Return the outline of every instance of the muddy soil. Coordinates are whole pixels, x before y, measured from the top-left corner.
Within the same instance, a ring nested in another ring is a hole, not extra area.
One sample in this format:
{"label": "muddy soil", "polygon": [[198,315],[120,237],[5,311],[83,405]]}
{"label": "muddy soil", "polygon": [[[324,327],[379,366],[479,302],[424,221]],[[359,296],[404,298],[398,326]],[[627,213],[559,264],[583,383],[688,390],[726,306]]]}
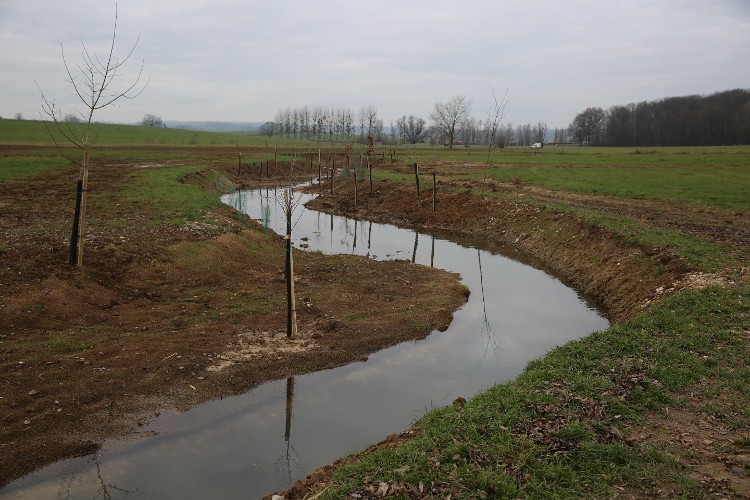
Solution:
{"label": "muddy soil", "polygon": [[[91,199],[88,212],[83,269],[72,269],[67,263],[77,169],[64,164],[41,175],[0,183],[0,256],[0,486],[54,460],[94,452],[106,437],[139,436],[139,426],[164,409],[185,409],[212,398],[242,393],[266,381],[363,360],[371,352],[446,328],[469,293],[453,274],[403,262],[376,262],[357,257],[295,252],[296,289],[299,329],[298,338],[287,340],[283,239],[265,234],[256,223],[228,208],[216,208],[205,219],[176,226],[159,223],[159,205],[138,205],[123,195],[123,187],[135,169],[178,165],[181,161],[163,161],[164,153],[156,148],[142,148],[133,159],[115,161],[95,157],[90,179]],[[190,148],[191,164],[204,162],[230,182],[251,185],[257,181],[236,177],[236,151]],[[57,154],[48,148],[2,147],[0,154],[13,156]],[[214,189],[216,176],[195,173],[182,180]],[[284,173],[262,183],[282,183]]]}

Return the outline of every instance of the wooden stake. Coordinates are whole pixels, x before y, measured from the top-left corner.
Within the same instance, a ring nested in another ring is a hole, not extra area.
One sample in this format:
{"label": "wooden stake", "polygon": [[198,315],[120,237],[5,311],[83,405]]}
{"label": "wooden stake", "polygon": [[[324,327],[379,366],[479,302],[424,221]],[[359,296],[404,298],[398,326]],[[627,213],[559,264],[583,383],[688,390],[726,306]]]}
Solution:
{"label": "wooden stake", "polygon": [[417,192],[418,198],[420,195],[420,181],[419,177],[418,164],[414,162],[413,167],[414,165],[415,179]]}
{"label": "wooden stake", "polygon": [[369,172],[369,179],[370,195],[374,194],[373,193],[373,188],[372,169],[372,164],[371,164],[369,156],[368,157],[367,164]]}
{"label": "wooden stake", "polygon": [[433,212],[437,211],[436,210],[436,174],[433,170],[432,177],[433,175]]}
{"label": "wooden stake", "polygon": [[291,188],[285,190],[284,195],[287,229],[285,238],[286,242],[286,260],[285,271],[287,282],[287,303],[288,307],[287,316],[287,337],[291,337],[296,336],[297,331],[296,318],[296,311],[294,291],[294,283],[293,260],[291,240],[292,220],[292,201],[290,193]]}

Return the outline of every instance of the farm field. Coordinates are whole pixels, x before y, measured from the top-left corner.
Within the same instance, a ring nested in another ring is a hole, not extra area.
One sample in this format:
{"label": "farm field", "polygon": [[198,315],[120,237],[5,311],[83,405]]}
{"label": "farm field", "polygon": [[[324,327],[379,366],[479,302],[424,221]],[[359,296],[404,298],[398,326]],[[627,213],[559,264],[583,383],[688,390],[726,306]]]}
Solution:
{"label": "farm field", "polygon": [[[469,238],[489,248],[504,248],[540,259],[552,272],[605,307],[614,327],[563,347],[536,361],[516,380],[425,415],[414,428],[334,467],[323,468],[287,492],[285,498],[371,496],[379,492],[410,497],[577,496],[737,496],[750,494],[750,398],[746,393],[750,368],[750,147],[653,149],[563,148],[487,150],[480,148],[451,149],[376,146],[373,196],[363,186],[355,208],[352,176],[341,176],[332,195],[323,183],[317,209]],[[1,301],[0,373],[2,377],[2,484],[55,459],[93,451],[105,437],[136,433],[138,424],[164,407],[185,408],[205,400],[246,390],[266,380],[351,362],[377,349],[444,327],[466,296],[454,275],[401,262],[374,262],[350,257],[297,253],[294,261],[311,301],[299,319],[312,337],[289,346],[284,340],[283,240],[265,234],[259,225],[221,205],[217,195],[231,187],[287,182],[289,169],[277,170],[270,179],[249,168],[237,174],[238,152],[244,164],[295,157],[300,180],[317,174],[316,162],[345,144],[278,142],[257,137],[103,125],[93,157],[87,243],[82,271],[66,265],[77,169],[62,158],[37,123],[11,124],[0,120]],[[257,359],[209,377],[205,369],[222,361],[241,336],[263,346]],[[332,299],[341,295],[361,296],[384,277],[394,284],[368,300],[342,304]],[[418,306],[382,317],[383,301],[408,298]],[[341,320],[341,307],[358,307],[357,319]],[[416,198],[413,163],[419,164],[422,192]],[[432,172],[437,180],[437,207],[432,210]],[[351,155],[356,164],[363,149],[355,145]],[[409,280],[413,289],[405,290],[397,280]],[[403,332],[405,319],[416,327]]]}

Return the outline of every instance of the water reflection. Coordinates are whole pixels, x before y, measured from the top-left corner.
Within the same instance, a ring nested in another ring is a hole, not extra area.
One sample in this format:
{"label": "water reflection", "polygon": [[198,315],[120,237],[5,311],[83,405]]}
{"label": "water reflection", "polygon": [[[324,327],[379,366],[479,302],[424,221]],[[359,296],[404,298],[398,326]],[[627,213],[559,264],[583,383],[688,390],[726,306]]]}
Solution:
{"label": "water reflection", "polygon": [[[184,413],[163,412],[159,418],[141,429],[147,436],[140,440],[106,442],[93,463],[90,457],[61,461],[0,489],[0,497],[43,498],[95,498],[105,493],[119,499],[131,492],[153,498],[255,498],[281,489],[319,467],[404,429],[433,405],[445,404],[459,396],[468,397],[489,386],[516,376],[529,360],[543,355],[553,347],[608,325],[579,295],[542,271],[498,255],[431,236],[431,245],[419,244],[420,232],[301,210],[294,234],[295,245],[308,244],[311,249],[329,254],[352,253],[378,259],[410,257],[413,262],[458,272],[471,294],[446,331],[434,333],[422,341],[404,343],[372,354],[367,361],[269,383],[243,395],[209,402]],[[250,217],[267,220],[270,229],[283,234],[287,225],[273,188],[225,196],[224,202],[244,207]],[[367,245],[363,242],[365,227],[367,223]]]}
{"label": "water reflection", "polygon": [[489,318],[487,312],[486,301],[484,287],[484,277],[482,269],[481,255],[481,251],[477,249],[478,268],[479,270],[480,286],[483,314],[482,334],[486,336],[487,342],[484,355],[485,358],[491,347],[496,357],[498,354],[499,344],[494,332],[491,327]]}
{"label": "water reflection", "polygon": [[414,263],[416,262],[416,257],[418,246],[419,233],[415,230],[415,236],[414,245],[411,262]]}
{"label": "water reflection", "polygon": [[284,433],[285,449],[276,461],[275,464],[276,471],[282,475],[285,484],[291,484],[297,476],[296,473],[300,466],[301,460],[291,441],[291,431],[293,415],[295,376],[287,377],[286,384],[286,399],[285,422],[285,429]]}

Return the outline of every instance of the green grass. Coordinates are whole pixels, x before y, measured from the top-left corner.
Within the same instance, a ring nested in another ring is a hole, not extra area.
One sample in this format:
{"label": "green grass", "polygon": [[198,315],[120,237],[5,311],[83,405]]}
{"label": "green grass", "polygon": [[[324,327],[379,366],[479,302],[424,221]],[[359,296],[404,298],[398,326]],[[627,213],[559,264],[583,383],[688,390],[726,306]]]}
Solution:
{"label": "green grass", "polygon": [[[672,230],[648,225],[623,216],[612,215],[594,210],[570,206],[561,203],[541,202],[524,198],[524,203],[535,205],[561,213],[566,213],[582,218],[589,226],[605,228],[613,233],[621,236],[625,241],[651,248],[664,249],[682,257],[689,267],[709,272],[716,272],[731,266],[735,266],[750,259],[750,249],[739,250],[726,248],[719,244],[706,239]],[[488,193],[476,193],[487,196],[518,201],[517,197]],[[558,228],[549,228],[550,232]]]}
{"label": "green grass", "polygon": [[[616,493],[615,485],[654,494],[649,485],[670,485],[678,496],[700,496],[700,488],[674,459],[645,445],[631,446],[624,443],[615,429],[623,429],[625,424],[641,422],[646,411],[657,410],[673,402],[673,395],[707,379],[719,380],[717,390],[730,399],[735,411],[750,408],[750,396],[745,389],[747,371],[734,369],[750,362],[750,346],[737,332],[750,325],[750,286],[727,290],[715,288],[683,292],[666,300],[662,305],[620,327],[608,329],[556,349],[543,358],[532,362],[517,379],[491,388],[463,404],[430,411],[416,424],[417,436],[396,448],[383,448],[337,470],[333,483],[320,498],[345,498],[350,492],[383,482],[415,489],[420,484],[442,497],[451,492],[454,498],[551,498],[610,497]],[[748,419],[735,423],[747,431]]]}
{"label": "green grass", "polygon": [[62,168],[70,164],[65,158],[31,157],[0,157],[0,182],[20,178],[33,176],[57,168]]}
{"label": "green grass", "polygon": [[[549,151],[537,155],[515,148],[493,151],[492,162],[504,164],[487,169],[490,176],[502,180],[519,180],[557,190],[630,199],[656,200],[680,205],[750,213],[750,147],[728,147],[724,148],[671,148],[639,154],[629,148],[575,148],[575,154],[554,154]],[[482,192],[475,190],[473,194],[507,199],[578,216],[594,227],[604,227],[630,242],[653,248],[665,249],[685,259],[686,264],[707,271],[714,272],[731,265],[748,261],[750,250],[743,251],[676,230],[659,227],[591,208],[580,208],[561,203],[536,201],[531,197],[520,197],[508,194]],[[423,176],[423,188],[431,186],[430,167],[438,157],[427,155],[437,151],[417,148]],[[409,184],[414,184],[414,174],[375,169],[374,178]],[[460,185],[463,180],[476,180],[482,178],[484,171],[475,167],[462,169],[459,165],[450,177]],[[464,151],[442,152],[461,161],[469,161],[471,155]]]}
{"label": "green grass", "polygon": [[207,212],[222,205],[219,199],[213,194],[192,185],[179,182],[179,177],[206,167],[196,166],[160,168],[144,168],[135,170],[128,176],[128,180],[121,194],[124,202],[134,204],[154,210],[157,214],[155,223],[175,225],[181,225],[187,222],[196,221],[204,221]]}
{"label": "green grass", "polygon": [[46,350],[51,353],[58,354],[69,353],[82,352],[89,348],[89,344],[83,341],[76,341],[57,336],[59,337],[50,338],[46,343]]}
{"label": "green grass", "polygon": [[[92,127],[92,145],[97,146],[151,146],[169,145],[174,146],[219,146],[250,145],[259,146],[265,144],[266,138],[253,133],[227,133],[196,131],[179,129],[145,127],[135,125],[101,124],[94,123]],[[0,143],[9,144],[48,144],[53,142],[49,131],[51,131],[60,145],[67,145],[66,140],[53,124],[48,129],[42,121],[22,120],[0,120]],[[62,123],[62,127],[66,134],[79,136],[82,125]]]}
{"label": "green grass", "polygon": [[589,167],[513,166],[491,168],[488,173],[492,177],[503,180],[515,180],[559,190],[627,198],[677,201],[704,206],[740,210],[750,210],[750,163],[741,166],[719,165],[713,167],[684,165],[632,167]]}

